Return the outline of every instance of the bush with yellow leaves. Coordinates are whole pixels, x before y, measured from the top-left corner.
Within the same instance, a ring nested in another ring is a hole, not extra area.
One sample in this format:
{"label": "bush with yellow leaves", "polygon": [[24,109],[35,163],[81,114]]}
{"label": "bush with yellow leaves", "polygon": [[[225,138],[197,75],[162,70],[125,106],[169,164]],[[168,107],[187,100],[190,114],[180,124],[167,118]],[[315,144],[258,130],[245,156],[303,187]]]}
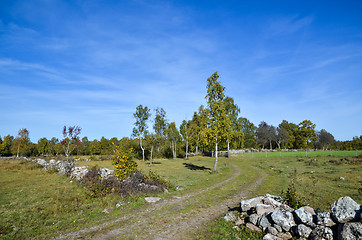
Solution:
{"label": "bush with yellow leaves", "polygon": [[115,168],[115,170],[114,174],[120,179],[124,179],[128,177],[137,170],[137,164],[135,160],[134,159],[132,152],[133,152],[133,148],[131,148],[127,151],[124,151],[121,147],[113,145],[115,146],[115,155],[113,159],[113,165]]}

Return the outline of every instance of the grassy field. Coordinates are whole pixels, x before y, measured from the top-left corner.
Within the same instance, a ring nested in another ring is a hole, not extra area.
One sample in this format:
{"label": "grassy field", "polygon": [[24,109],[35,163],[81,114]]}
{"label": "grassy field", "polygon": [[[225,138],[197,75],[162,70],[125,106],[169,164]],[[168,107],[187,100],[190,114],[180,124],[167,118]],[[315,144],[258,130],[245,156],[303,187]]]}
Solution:
{"label": "grassy field", "polygon": [[359,150],[355,151],[307,151],[287,152],[256,152],[250,153],[240,154],[236,155],[242,157],[244,156],[251,157],[325,157],[329,156],[336,157],[346,157],[357,156],[361,154],[362,154],[362,150]]}
{"label": "grassy field", "polygon": [[[0,212],[1,216],[0,223],[0,239],[46,239],[59,234],[73,231],[114,218],[131,209],[145,204],[144,196],[132,196],[125,198],[111,194],[101,198],[92,198],[86,189],[67,177],[48,172],[40,168],[34,163],[22,160],[0,160]],[[173,160],[157,159],[156,164],[150,168],[147,162],[138,161],[140,170],[144,172],[151,170],[156,172],[170,181],[173,185],[183,187],[185,191],[175,191],[171,190],[169,194],[161,193],[156,195],[162,197],[181,194],[187,191],[195,191],[212,185],[225,178],[231,173],[231,169],[225,166],[222,159],[219,165],[219,171],[215,174],[210,174],[213,163],[209,158],[200,157],[189,161],[182,159]],[[78,165],[83,165],[113,168],[110,160],[103,161],[77,162]],[[120,200],[128,203],[109,215],[101,212],[106,208],[114,207]],[[205,168],[200,171],[193,170],[194,167]]]}
{"label": "grassy field", "polygon": [[[321,211],[327,211],[331,203],[343,196],[350,196],[360,204],[362,200],[362,179],[360,174],[362,169],[361,158],[346,155],[338,157],[334,156],[323,156],[321,154],[317,157],[273,156],[251,156],[245,155],[233,156],[229,159],[220,158],[218,173],[210,173],[213,166],[213,159],[206,157],[193,157],[189,160],[181,159],[157,159],[154,165],[150,167],[147,162],[138,161],[139,169],[146,173],[151,170],[162,176],[176,186],[182,187],[185,191],[173,191],[157,194],[162,198],[194,191],[210,186],[227,178],[232,172],[229,162],[241,168],[242,174],[236,179],[229,183],[236,186],[247,185],[256,178],[261,171],[268,174],[265,181],[250,197],[262,195],[268,193],[278,195],[285,190],[294,178],[297,190],[310,206]],[[145,205],[144,196],[131,196],[126,199],[112,194],[102,198],[91,198],[86,189],[68,178],[54,173],[50,173],[38,168],[36,164],[21,160],[0,160],[0,215],[0,239],[44,239],[92,225],[114,218],[131,209]],[[197,234],[199,239],[235,239],[235,231],[230,229],[229,225],[220,220],[212,223],[206,231]],[[110,160],[103,161],[78,161],[77,165],[83,165],[113,168]],[[210,193],[210,197],[204,199],[202,204],[210,204],[221,195],[225,194],[222,189],[216,189]],[[118,201],[125,201],[127,204],[108,215],[101,212],[106,208],[115,206]],[[242,230],[243,238],[257,239],[261,236]],[[183,211],[192,211],[192,209],[186,209]],[[228,189],[234,189],[233,185]]]}
{"label": "grassy field", "polygon": [[[265,158],[265,156],[260,157],[243,155],[234,156],[229,160],[241,168],[246,168],[251,171],[250,165],[267,172],[268,176],[265,182],[249,197],[254,197],[263,195],[267,193],[277,195],[281,195],[282,191],[287,190],[289,184],[293,181],[295,181],[297,191],[307,204],[319,211],[328,211],[331,204],[339,198],[343,196],[350,196],[361,205],[362,201],[362,178],[360,173],[362,172],[362,158],[350,157],[343,155],[340,157],[327,156],[321,157],[292,157],[288,156],[280,157],[271,157]],[[261,239],[263,234],[252,232],[244,227],[240,230],[234,229],[232,224],[220,219],[211,223],[203,230],[196,234],[198,239]],[[346,180],[340,180],[341,176]]]}

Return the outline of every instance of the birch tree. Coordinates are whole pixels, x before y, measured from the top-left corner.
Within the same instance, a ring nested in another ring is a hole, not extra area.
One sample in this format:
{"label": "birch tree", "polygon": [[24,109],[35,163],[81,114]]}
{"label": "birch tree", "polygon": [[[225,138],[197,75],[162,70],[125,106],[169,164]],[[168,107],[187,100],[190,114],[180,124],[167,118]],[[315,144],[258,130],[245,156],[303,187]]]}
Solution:
{"label": "birch tree", "polygon": [[173,122],[169,124],[167,131],[167,136],[171,144],[171,148],[173,156],[173,159],[176,159],[177,153],[177,143],[180,139],[180,135],[178,130],[177,130],[175,122]]}
{"label": "birch tree", "polygon": [[16,148],[17,157],[19,157],[19,153],[24,153],[27,149],[28,145],[30,144],[29,131],[25,128],[18,130],[18,135],[13,142],[13,153],[14,151],[15,153],[14,149],[15,150],[14,148]]}
{"label": "birch tree", "polygon": [[63,145],[64,151],[65,156],[66,154],[67,161],[69,161],[69,156],[74,149],[81,143],[79,139],[79,135],[81,132],[81,128],[78,126],[69,126],[68,129],[65,125],[63,128],[63,135],[64,139],[61,142],[62,147]]}
{"label": "birch tree", "polygon": [[209,126],[211,135],[213,139],[212,139],[215,144],[215,160],[214,164],[213,171],[216,171],[217,167],[218,159],[218,145],[222,139],[226,139],[228,131],[230,126],[230,122],[226,114],[226,110],[224,106],[223,101],[225,97],[224,92],[225,89],[218,80],[219,76],[217,72],[213,73],[207,80],[207,93],[206,97],[207,101],[209,117]]}
{"label": "birch tree", "polygon": [[146,122],[150,116],[150,110],[147,106],[143,107],[144,106],[140,105],[136,108],[136,113],[133,114],[136,120],[135,124],[134,122],[135,127],[133,129],[133,136],[138,136],[139,138],[140,143],[140,147],[142,151],[142,158],[144,162],[145,158],[144,148],[142,144],[142,140],[146,133],[148,127]]}
{"label": "birch tree", "polygon": [[226,112],[227,119],[230,121],[229,128],[227,131],[227,140],[226,138],[227,144],[227,155],[229,159],[230,157],[230,143],[234,137],[235,136],[239,136],[241,135],[234,132],[237,131],[237,123],[238,115],[240,112],[240,108],[234,103],[234,99],[231,97],[226,97],[224,100],[224,105]]}
{"label": "birch tree", "polygon": [[180,132],[186,144],[185,151],[186,155],[185,158],[188,159],[189,140],[192,137],[193,133],[191,126],[191,121],[189,121],[183,120],[182,124],[180,126]]}

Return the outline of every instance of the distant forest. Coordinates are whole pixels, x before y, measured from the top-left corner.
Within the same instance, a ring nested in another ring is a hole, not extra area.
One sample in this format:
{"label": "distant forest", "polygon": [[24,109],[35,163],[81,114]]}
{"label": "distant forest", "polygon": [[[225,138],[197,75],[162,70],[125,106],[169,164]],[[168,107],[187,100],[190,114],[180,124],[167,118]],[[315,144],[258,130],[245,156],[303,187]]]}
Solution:
{"label": "distant forest", "polygon": [[[230,149],[296,149],[345,150],[358,150],[362,149],[362,135],[351,140],[347,141],[336,141],[333,135],[325,130],[315,131],[315,125],[308,120],[303,121],[298,124],[290,123],[284,119],[277,127],[261,122],[257,127],[246,118],[241,117],[236,120],[236,128],[230,145]],[[204,108],[202,105],[197,113],[195,112],[192,120],[183,122],[179,128],[176,128],[175,122],[167,123],[164,109],[156,109],[156,115],[153,128],[163,129],[157,137],[158,142],[153,153],[153,157],[163,157],[170,158],[173,156],[172,147],[172,140],[176,146],[177,157],[185,157],[186,149],[186,140],[188,143],[188,151],[195,153],[209,152],[214,150],[212,143],[202,139],[202,128],[206,126],[205,121]],[[0,138],[0,156],[52,156],[65,154],[66,146],[63,141],[65,139],[59,139],[54,137],[50,139],[44,138],[39,139],[37,143],[33,143],[30,141],[28,129],[20,129],[17,137],[9,135]],[[91,141],[86,137],[81,138],[79,136],[71,142],[71,155],[111,155],[115,152],[113,144],[118,145],[125,149],[133,148],[137,158],[142,158],[142,152],[139,143],[139,137],[133,136],[132,138],[124,137],[121,140],[114,137],[110,139],[103,137],[99,140],[95,139]],[[144,146],[147,159],[151,150],[152,134],[146,132],[144,140]],[[307,130],[310,132],[311,139],[306,141],[302,134]],[[224,140],[220,145],[220,150],[227,150],[227,144]],[[187,137],[186,129],[190,136]]]}
{"label": "distant forest", "polygon": [[[197,154],[217,150],[242,149],[299,149],[342,150],[362,150],[362,135],[349,141],[336,141],[333,135],[324,129],[316,131],[316,125],[309,120],[305,120],[297,124],[284,120],[277,126],[270,125],[263,121],[257,126],[244,117],[239,117],[240,109],[235,103],[233,98],[225,95],[225,89],[218,80],[219,76],[216,72],[207,79],[207,106],[201,105],[190,121],[184,120],[178,128],[175,122],[171,122],[167,119],[166,112],[163,108],[155,108],[153,120],[151,110],[146,106],[139,105],[133,115],[135,119],[132,138],[125,137],[121,139],[114,138],[108,139],[104,137],[90,141],[87,137],[80,138],[81,130],[79,126],[63,127],[63,139],[51,138],[53,139],[42,138],[36,143],[30,142],[29,132],[26,128],[20,129],[16,137],[8,135],[3,138],[0,135],[0,156],[13,156],[66,155],[67,159],[71,155],[113,155],[115,144],[126,150],[133,148],[137,158],[162,157],[167,158],[186,157],[189,152]],[[153,122],[152,126],[147,123]]]}

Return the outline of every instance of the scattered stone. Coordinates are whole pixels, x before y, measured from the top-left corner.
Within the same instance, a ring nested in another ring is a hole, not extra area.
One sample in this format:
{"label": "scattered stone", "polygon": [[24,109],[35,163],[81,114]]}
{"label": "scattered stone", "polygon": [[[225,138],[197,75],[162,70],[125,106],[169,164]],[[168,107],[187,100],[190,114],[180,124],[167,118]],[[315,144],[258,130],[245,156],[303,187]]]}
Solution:
{"label": "scattered stone", "polygon": [[339,177],[340,180],[345,181],[345,178],[343,177]]}
{"label": "scattered stone", "polygon": [[312,231],[312,229],[308,227],[303,224],[299,224],[296,228],[296,235],[303,238],[308,238],[310,234]]}
{"label": "scattered stone", "polygon": [[181,191],[185,189],[179,186],[176,186],[175,190],[177,191]]}
{"label": "scattered stone", "polygon": [[126,204],[126,202],[124,201],[122,201],[116,204],[116,208],[118,208]]}
{"label": "scattered stone", "polygon": [[229,212],[222,218],[226,221],[231,221],[235,222],[237,219],[237,218],[234,214],[233,212]]}
{"label": "scattered stone", "polygon": [[237,226],[233,226],[232,228],[237,230],[238,231],[242,230]]}
{"label": "scattered stone", "polygon": [[19,231],[21,229],[17,227],[18,226],[13,225],[11,226],[14,232],[15,231]]}
{"label": "scattered stone", "polygon": [[245,224],[245,221],[244,220],[239,218],[234,224],[238,226],[241,225]]}
{"label": "scattered stone", "polygon": [[327,227],[321,226],[317,226],[317,227],[313,229],[309,237],[309,239],[314,240],[333,240],[333,233],[331,229]]}
{"label": "scattered stone", "polygon": [[102,213],[104,213],[108,214],[114,211],[114,208],[112,207],[108,208],[107,208],[102,211]]}
{"label": "scattered stone", "polygon": [[311,174],[315,173],[315,171],[310,171]]}
{"label": "scattered stone", "polygon": [[263,237],[263,240],[282,240],[282,238],[280,238],[272,234],[269,233],[267,234]]}
{"label": "scattered stone", "polygon": [[254,231],[262,232],[262,230],[258,227],[251,223],[247,223],[246,226],[248,228]]}
{"label": "scattered stone", "polygon": [[154,203],[159,201],[162,199],[159,197],[147,197],[145,198],[146,202],[150,203]]}
{"label": "scattered stone", "polygon": [[317,225],[321,225],[323,226],[330,227],[336,224],[333,220],[332,221],[331,214],[328,212],[320,212],[322,213],[317,213]]}
{"label": "scattered stone", "polygon": [[353,220],[356,216],[360,208],[360,205],[353,200],[353,199],[348,196],[340,198],[332,204],[330,208],[331,210],[331,215],[334,220],[340,223],[344,223]]}
{"label": "scattered stone", "polygon": [[338,239],[345,240],[349,240],[362,239],[362,223],[360,222],[350,222],[348,223],[340,224],[338,227]]}
{"label": "scattered stone", "polygon": [[281,226],[284,231],[289,231],[291,227],[295,226],[295,224],[292,213],[288,211],[276,210],[278,211],[274,211],[271,215],[271,218],[275,224]]}

